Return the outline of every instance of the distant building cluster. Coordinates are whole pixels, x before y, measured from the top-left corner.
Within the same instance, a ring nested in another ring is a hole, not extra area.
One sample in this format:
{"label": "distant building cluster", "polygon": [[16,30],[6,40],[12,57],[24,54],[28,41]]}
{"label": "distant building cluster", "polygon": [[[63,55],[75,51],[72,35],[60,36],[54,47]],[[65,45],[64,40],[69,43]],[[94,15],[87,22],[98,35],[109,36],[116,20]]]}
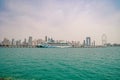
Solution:
{"label": "distant building cluster", "polygon": [[91,37],[86,37],[86,40],[83,41],[83,43],[82,47],[95,47],[95,41],[92,41],[91,43]]}
{"label": "distant building cluster", "polygon": [[1,41],[0,46],[5,47],[34,47],[38,44],[40,44],[44,42],[45,41],[41,39],[35,40],[33,40],[32,36],[29,36],[28,41],[25,37],[24,41],[12,39],[13,40],[10,40],[6,38],[4,38],[2,42]]}
{"label": "distant building cluster", "polygon": [[[22,41],[20,40],[16,40],[14,39],[10,40],[6,38],[2,39],[4,40],[0,42],[0,47],[21,47],[32,48],[36,47],[36,46],[44,43],[48,43],[48,41],[51,45],[52,44],[56,45],[62,43],[60,44],[66,43],[70,45],[71,47],[76,48],[83,48],[81,47],[85,48],[94,47],[101,47],[99,46],[98,46],[95,44],[95,40],[92,41],[91,37],[86,37],[85,41],[84,39],[82,43],[79,42],[81,41],[70,41],[58,40],[54,40],[54,39],[47,36],[45,36],[45,39],[35,39],[33,40],[32,36],[28,36],[30,37],[27,39],[26,38]],[[119,46],[119,44],[115,44],[111,45],[110,43],[107,43],[106,39],[107,39],[105,34],[103,34],[102,37],[102,45],[101,46]]]}

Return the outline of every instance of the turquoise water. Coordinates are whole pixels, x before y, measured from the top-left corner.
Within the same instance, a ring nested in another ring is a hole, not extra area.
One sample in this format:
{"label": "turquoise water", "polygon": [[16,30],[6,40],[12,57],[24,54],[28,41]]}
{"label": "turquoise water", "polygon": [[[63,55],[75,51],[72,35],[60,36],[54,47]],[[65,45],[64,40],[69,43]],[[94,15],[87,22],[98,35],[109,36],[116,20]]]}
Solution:
{"label": "turquoise water", "polygon": [[111,47],[109,48],[0,48],[0,77],[7,78],[9,77],[13,79],[14,80],[120,80],[120,47]]}

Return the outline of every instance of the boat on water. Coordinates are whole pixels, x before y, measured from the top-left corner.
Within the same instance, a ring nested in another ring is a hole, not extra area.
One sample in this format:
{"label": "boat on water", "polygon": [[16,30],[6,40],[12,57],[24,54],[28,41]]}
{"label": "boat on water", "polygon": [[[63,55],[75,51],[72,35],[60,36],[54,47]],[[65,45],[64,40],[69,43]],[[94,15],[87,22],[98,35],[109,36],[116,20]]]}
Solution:
{"label": "boat on water", "polygon": [[52,42],[48,42],[46,43],[40,44],[35,47],[42,48],[68,48],[73,47],[71,45],[67,43],[63,43],[59,42],[59,43]]}

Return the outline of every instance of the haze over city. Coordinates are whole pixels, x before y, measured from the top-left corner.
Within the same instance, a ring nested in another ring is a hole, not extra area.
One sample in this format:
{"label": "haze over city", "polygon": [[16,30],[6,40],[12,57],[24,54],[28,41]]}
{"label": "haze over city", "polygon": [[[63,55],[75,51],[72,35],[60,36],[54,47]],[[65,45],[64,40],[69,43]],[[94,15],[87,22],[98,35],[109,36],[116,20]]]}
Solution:
{"label": "haze over city", "polygon": [[23,39],[31,35],[34,39],[43,38],[47,35],[48,36],[55,38],[53,39],[64,40],[72,40],[81,41],[81,42],[88,36],[89,36],[94,40],[96,41],[96,44],[101,44],[101,38],[102,34],[106,34],[108,43],[120,43],[120,0],[0,0],[0,40],[3,40],[5,37],[10,39],[14,38],[16,39],[20,39],[25,40]]}

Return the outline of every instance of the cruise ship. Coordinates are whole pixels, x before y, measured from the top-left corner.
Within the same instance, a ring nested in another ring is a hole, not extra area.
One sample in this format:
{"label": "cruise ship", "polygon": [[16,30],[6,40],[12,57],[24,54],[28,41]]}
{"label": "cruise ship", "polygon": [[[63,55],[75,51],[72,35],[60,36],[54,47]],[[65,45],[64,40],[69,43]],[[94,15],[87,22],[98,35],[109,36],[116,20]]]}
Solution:
{"label": "cruise ship", "polygon": [[40,44],[35,47],[42,48],[68,48],[72,47],[70,44],[61,42],[45,42],[47,43]]}

